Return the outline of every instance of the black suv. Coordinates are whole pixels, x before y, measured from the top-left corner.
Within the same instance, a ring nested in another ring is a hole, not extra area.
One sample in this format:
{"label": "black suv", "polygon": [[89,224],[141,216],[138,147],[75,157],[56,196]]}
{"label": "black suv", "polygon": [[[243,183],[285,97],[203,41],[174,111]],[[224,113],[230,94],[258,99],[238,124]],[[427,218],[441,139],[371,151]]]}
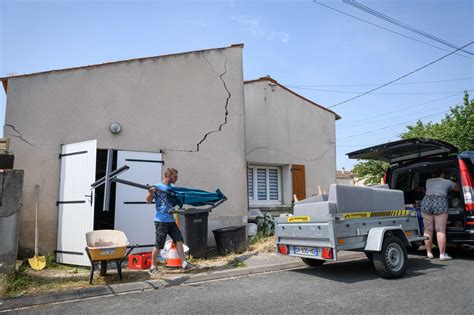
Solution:
{"label": "black suv", "polygon": [[448,195],[449,213],[447,228],[448,246],[460,246],[467,249],[474,249],[474,202],[473,198],[474,182],[474,151],[459,153],[456,147],[444,141],[429,139],[415,138],[386,143],[356,151],[347,154],[350,159],[378,160],[387,162],[391,165],[386,172],[384,179],[390,188],[399,189],[404,192],[405,201],[406,205],[419,205],[424,195],[426,180],[431,177],[431,170],[434,166],[442,168],[445,176],[458,184],[460,188],[460,192],[449,191]]}

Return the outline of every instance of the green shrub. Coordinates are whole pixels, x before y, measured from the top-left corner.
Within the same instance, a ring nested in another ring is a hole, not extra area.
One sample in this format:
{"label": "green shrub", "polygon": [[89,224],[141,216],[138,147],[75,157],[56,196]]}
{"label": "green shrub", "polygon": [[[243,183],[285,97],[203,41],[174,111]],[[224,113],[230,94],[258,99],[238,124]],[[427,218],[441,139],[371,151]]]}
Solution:
{"label": "green shrub", "polygon": [[275,228],[275,223],[271,215],[267,213],[266,212],[263,216],[259,216],[256,218],[258,226],[257,232],[257,236],[259,233],[265,236],[270,236],[274,234]]}
{"label": "green shrub", "polygon": [[49,252],[46,256],[46,268],[53,268],[58,266],[58,264],[56,262],[54,255],[51,255]]}
{"label": "green shrub", "polygon": [[28,264],[27,260],[24,260],[14,275],[1,275],[0,280],[0,296],[15,293],[27,289],[31,284],[31,276],[27,273]]}

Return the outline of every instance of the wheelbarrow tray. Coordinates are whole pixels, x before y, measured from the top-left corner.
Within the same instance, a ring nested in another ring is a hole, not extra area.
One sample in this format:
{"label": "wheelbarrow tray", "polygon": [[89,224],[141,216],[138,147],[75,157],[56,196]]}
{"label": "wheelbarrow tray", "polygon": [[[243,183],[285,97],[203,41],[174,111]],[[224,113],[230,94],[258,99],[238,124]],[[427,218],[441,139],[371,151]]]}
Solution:
{"label": "wheelbarrow tray", "polygon": [[124,257],[127,249],[128,243],[126,245],[118,247],[114,246],[100,247],[88,247],[89,252],[91,259],[91,260],[96,261],[109,260],[113,260],[120,259]]}
{"label": "wheelbarrow tray", "polygon": [[91,261],[115,260],[123,258],[126,254],[127,247],[129,243],[125,235],[122,231],[114,230],[97,230],[86,233],[86,239],[87,247],[90,257]]}

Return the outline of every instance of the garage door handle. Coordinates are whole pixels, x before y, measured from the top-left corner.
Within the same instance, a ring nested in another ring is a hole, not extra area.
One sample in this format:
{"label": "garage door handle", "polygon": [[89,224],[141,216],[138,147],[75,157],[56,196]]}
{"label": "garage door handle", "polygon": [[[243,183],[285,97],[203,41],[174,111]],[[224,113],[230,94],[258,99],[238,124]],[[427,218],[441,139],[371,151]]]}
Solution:
{"label": "garage door handle", "polygon": [[93,201],[93,193],[90,194],[92,195],[83,195],[86,197],[90,198],[90,204],[92,207]]}

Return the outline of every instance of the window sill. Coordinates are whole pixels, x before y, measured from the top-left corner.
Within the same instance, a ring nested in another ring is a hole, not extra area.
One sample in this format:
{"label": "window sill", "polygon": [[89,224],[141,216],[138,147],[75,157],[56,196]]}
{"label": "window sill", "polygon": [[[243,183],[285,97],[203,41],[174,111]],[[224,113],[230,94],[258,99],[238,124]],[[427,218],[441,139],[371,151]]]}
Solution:
{"label": "window sill", "polygon": [[267,213],[271,215],[273,217],[277,217],[281,215],[279,214],[286,213],[292,213],[292,209],[291,205],[285,205],[281,204],[283,205],[273,206],[249,206],[249,211],[253,209],[257,209],[261,211],[263,213]]}
{"label": "window sill", "polygon": [[268,209],[283,210],[281,211],[291,208],[291,205],[281,204],[249,204],[249,209]]}
{"label": "window sill", "polygon": [[275,207],[282,206],[282,203],[280,202],[256,202],[252,201],[250,202],[249,203],[249,207],[254,207],[252,208],[259,207]]}

